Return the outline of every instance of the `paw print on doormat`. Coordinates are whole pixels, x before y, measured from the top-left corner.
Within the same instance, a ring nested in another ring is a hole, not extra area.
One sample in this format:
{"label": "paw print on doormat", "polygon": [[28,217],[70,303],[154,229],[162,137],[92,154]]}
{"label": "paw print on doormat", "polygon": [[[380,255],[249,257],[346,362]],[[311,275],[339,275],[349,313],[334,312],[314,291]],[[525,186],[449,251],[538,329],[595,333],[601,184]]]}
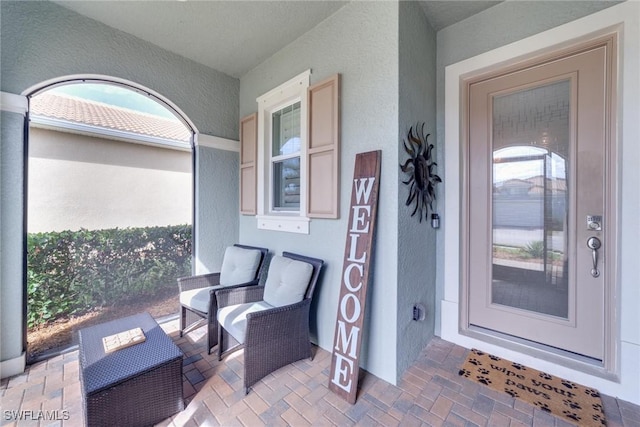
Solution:
{"label": "paw print on doormat", "polygon": [[592,397],[600,397],[599,393],[597,390],[591,389],[586,389],[584,393]]}
{"label": "paw print on doormat", "polygon": [[479,356],[483,356],[485,353],[481,351],[476,349],[472,349],[471,351],[475,354]]}
{"label": "paw print on doormat", "polygon": [[476,366],[480,366],[483,364],[480,361],[474,358],[470,358],[472,359],[469,359],[469,363],[470,363]]}
{"label": "paw print on doormat", "polygon": [[602,405],[598,403],[594,404],[592,404],[592,408],[596,411],[603,413],[604,413],[604,409]]}
{"label": "paw print on doormat", "polygon": [[464,369],[460,369],[458,374],[463,377],[468,378],[470,376],[471,372],[469,370],[462,368]]}
{"label": "paw print on doormat", "polygon": [[601,425],[606,426],[606,421],[604,417],[599,414],[593,414],[592,417],[593,420],[600,423]]}
{"label": "paw print on doormat", "polygon": [[562,380],[561,382],[563,386],[564,386],[569,389],[573,389],[577,388],[577,386],[576,384],[571,382],[567,380]]}
{"label": "paw print on doormat", "polygon": [[502,359],[498,357],[493,355],[489,355],[489,358],[494,361],[499,361]]}
{"label": "paw print on doormat", "polygon": [[551,411],[547,403],[537,401],[533,404],[543,411],[549,413],[551,413]]}
{"label": "paw print on doormat", "polygon": [[547,380],[552,380],[553,378],[552,376],[544,372],[540,372],[539,375],[540,378]]}
{"label": "paw print on doormat", "polygon": [[577,414],[573,412],[566,410],[564,410],[563,413],[566,417],[574,420],[575,421],[581,421],[581,417]]}
{"label": "paw print on doormat", "polygon": [[518,363],[512,363],[512,367],[519,370],[526,370],[526,368],[525,366]]}
{"label": "paw print on doormat", "polygon": [[578,402],[573,401],[569,399],[566,399],[562,401],[564,404],[572,409],[582,409]]}
{"label": "paw print on doormat", "polygon": [[484,375],[487,375],[491,372],[488,370],[483,368],[479,368],[478,371],[480,373]]}
{"label": "paw print on doormat", "polygon": [[510,396],[515,398],[520,396],[518,394],[515,390],[514,390],[510,388],[505,388],[505,392],[510,395]]}
{"label": "paw print on doormat", "polygon": [[480,375],[475,378],[481,383],[487,385],[489,385],[493,382],[488,378]]}

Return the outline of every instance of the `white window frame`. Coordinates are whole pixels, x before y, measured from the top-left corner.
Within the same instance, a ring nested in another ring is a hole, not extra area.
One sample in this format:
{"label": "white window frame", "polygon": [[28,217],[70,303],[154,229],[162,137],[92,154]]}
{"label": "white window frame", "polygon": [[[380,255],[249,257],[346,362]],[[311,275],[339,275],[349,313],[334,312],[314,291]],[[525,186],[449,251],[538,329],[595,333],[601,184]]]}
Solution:
{"label": "white window frame", "polygon": [[[258,106],[258,133],[257,144],[258,148],[257,167],[258,184],[257,189],[257,228],[261,229],[309,234],[309,224],[310,220],[307,214],[307,172],[308,128],[308,92],[311,70],[307,70],[265,94],[257,98]],[[299,211],[273,210],[273,178],[271,149],[272,125],[272,113],[300,101],[300,137],[301,141],[300,154],[300,206]]]}
{"label": "white window frame", "polygon": [[[278,213],[289,212],[287,213],[299,212],[300,206],[300,200],[298,200],[298,208],[292,207],[280,206],[276,207],[276,192],[282,189],[279,185],[276,189],[275,183],[277,178],[274,173],[275,164],[279,163],[283,163],[288,160],[298,158],[301,165],[302,143],[301,135],[298,135],[300,145],[297,151],[278,155],[274,155],[273,150],[274,142],[273,138],[274,132],[273,126],[274,120],[273,113],[281,111],[289,107],[299,104],[299,101],[285,103],[281,108],[271,109],[271,119],[269,122],[270,127],[269,132],[271,138],[269,138],[269,159],[270,181],[272,185],[270,187],[270,200],[269,204],[270,212]],[[298,120],[299,133],[302,131],[300,122],[301,116]],[[301,171],[300,169],[298,180],[302,181]],[[299,108],[298,115],[301,115],[301,105]],[[279,126],[282,128],[282,121]],[[299,187],[298,192],[301,192]],[[297,196],[300,198],[300,194]]]}

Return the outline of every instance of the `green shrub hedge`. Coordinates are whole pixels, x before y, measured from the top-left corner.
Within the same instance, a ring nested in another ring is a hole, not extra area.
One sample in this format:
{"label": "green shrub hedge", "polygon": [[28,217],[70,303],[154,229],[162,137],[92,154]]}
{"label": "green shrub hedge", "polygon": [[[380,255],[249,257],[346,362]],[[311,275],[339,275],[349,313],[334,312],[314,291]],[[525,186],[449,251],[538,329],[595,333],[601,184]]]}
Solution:
{"label": "green shrub hedge", "polygon": [[32,327],[73,314],[79,314],[93,308],[129,302],[138,299],[150,297],[173,289],[177,292],[176,278],[189,274],[191,270],[192,230],[190,224],[177,226],[53,232],[28,234],[27,252],[28,326]]}

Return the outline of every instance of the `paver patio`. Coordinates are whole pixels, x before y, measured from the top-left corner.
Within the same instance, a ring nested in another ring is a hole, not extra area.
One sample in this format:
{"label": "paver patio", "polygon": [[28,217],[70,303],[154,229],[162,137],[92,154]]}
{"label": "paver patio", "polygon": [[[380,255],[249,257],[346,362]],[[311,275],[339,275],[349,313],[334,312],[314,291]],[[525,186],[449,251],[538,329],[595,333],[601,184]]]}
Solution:
{"label": "paver patio", "polygon": [[[159,424],[163,426],[305,426],[309,425],[328,426],[548,426],[567,427],[572,425],[530,405],[460,377],[457,372],[467,353],[466,349],[435,337],[404,375],[398,386],[394,386],[363,371],[356,405],[350,405],[327,389],[330,353],[316,347],[313,361],[303,360],[276,371],[254,386],[246,397],[242,386],[243,357],[240,351],[219,362],[215,354],[208,355],[205,348],[205,328],[200,328],[180,338],[178,332],[178,321],[174,320],[161,325],[184,352],[184,382],[185,410]],[[2,381],[0,388],[3,426],[82,426],[83,420],[78,369],[78,351],[72,351],[31,365],[25,373]],[[640,407],[608,396],[602,396],[609,427],[640,427]],[[47,415],[57,419],[33,420],[40,415]],[[15,421],[18,414],[28,419]]]}

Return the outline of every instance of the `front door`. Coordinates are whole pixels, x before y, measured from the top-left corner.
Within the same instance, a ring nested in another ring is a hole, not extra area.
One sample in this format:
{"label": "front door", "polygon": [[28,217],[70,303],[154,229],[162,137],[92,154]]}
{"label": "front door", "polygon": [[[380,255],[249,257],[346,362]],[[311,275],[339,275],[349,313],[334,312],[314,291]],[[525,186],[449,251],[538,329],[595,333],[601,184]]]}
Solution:
{"label": "front door", "polygon": [[613,164],[611,144],[612,82],[615,39],[609,38],[527,64],[467,82],[468,105],[467,148],[468,251],[467,255],[468,323],[475,326],[603,361],[605,353],[605,331],[609,260],[612,243],[613,201],[609,192]]}

